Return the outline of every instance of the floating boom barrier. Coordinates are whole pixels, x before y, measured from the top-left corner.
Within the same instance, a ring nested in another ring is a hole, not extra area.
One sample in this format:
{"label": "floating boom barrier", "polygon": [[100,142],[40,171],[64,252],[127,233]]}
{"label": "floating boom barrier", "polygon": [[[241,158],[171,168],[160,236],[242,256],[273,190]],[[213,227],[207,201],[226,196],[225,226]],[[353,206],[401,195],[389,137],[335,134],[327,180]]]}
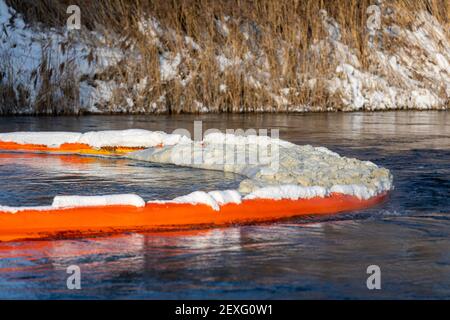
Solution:
{"label": "floating boom barrier", "polygon": [[[393,187],[391,172],[372,163],[342,157],[324,148],[316,148],[309,146],[298,146],[286,141],[264,137],[241,137],[217,133],[206,136],[203,141],[195,142],[184,136],[143,130],[125,130],[121,131],[103,131],[86,133],[42,132],[33,133],[23,132],[0,134],[0,151],[112,157],[121,157],[154,162],[178,164],[177,158],[168,156],[199,149],[205,152],[206,163],[191,165],[197,168],[228,171],[241,174],[244,178],[238,190],[219,190],[207,192],[199,191],[170,200],[145,201],[137,195],[130,194],[102,196],[56,196],[51,205],[36,207],[11,207],[0,204],[0,241],[89,237],[130,232],[176,231],[270,222],[301,216],[332,214],[371,207],[385,200]],[[210,158],[217,154],[217,147],[232,146],[245,142],[251,147],[276,146],[280,156],[279,175],[273,173],[267,177],[263,174],[266,167],[259,165],[218,165]],[[338,183],[348,181],[348,176],[355,177],[353,183]],[[320,170],[327,172],[330,177],[319,174]],[[318,171],[307,169],[315,164]],[[303,185],[306,178],[310,185]]]}

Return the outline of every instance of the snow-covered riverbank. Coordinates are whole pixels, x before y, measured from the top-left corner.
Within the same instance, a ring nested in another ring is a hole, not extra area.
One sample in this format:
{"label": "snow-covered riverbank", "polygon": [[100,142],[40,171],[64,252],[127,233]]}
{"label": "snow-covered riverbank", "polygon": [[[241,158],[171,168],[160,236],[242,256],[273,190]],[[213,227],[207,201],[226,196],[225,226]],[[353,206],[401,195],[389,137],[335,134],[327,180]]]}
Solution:
{"label": "snow-covered riverbank", "polygon": [[[213,36],[210,40],[195,39],[172,28],[152,16],[138,17],[133,35],[128,37],[101,29],[95,30],[66,30],[65,26],[54,28],[28,23],[23,16],[4,1],[0,0],[0,93],[0,114],[76,114],[85,112],[100,113],[136,113],[246,111],[299,112],[337,110],[443,109],[449,107],[450,85],[450,47],[447,27],[426,11],[411,12],[403,7],[391,6],[380,1],[367,9],[367,23],[361,32],[363,51],[352,44],[348,35],[351,31],[344,28],[333,15],[325,10],[317,11],[318,33],[308,47],[301,48],[300,43],[278,37],[268,46],[263,40],[267,29],[253,21],[225,15],[213,19]],[[297,36],[301,38],[309,31],[298,26]],[[154,55],[147,56],[150,47]],[[407,23],[403,21],[405,17],[410,17]],[[213,42],[213,50],[207,46]]]}

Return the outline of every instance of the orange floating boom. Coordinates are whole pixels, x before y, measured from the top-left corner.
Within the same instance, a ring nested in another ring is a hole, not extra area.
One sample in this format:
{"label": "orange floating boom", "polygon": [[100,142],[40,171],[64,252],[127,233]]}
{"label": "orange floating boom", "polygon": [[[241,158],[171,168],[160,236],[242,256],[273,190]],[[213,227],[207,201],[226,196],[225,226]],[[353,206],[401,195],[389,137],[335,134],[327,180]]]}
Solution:
{"label": "orange floating boom", "polygon": [[[381,202],[387,197],[387,192],[375,197],[365,200],[352,196],[338,193],[334,193],[324,198],[318,197],[307,199],[291,200],[253,199],[243,200],[240,204],[230,203],[221,206],[218,212],[209,206],[201,204],[158,203],[149,203],[142,207],[118,205],[56,209],[50,208],[45,210],[29,209],[13,213],[0,211],[0,241],[10,241],[40,239],[53,239],[87,237],[128,232],[141,232],[187,230],[221,227],[237,224],[250,224],[273,221],[305,215],[330,214],[366,208]],[[86,144],[72,143],[67,143],[57,147],[49,147],[44,145],[26,144],[0,141],[0,150],[6,151],[37,152],[59,154],[73,154],[103,156],[116,156],[143,149],[139,147],[132,148],[124,147],[109,147],[97,149]]]}
{"label": "orange floating boom", "polygon": [[68,143],[62,144],[58,147],[49,147],[44,145],[28,144],[21,144],[13,142],[8,142],[0,141],[0,150],[3,151],[28,152],[40,152],[60,154],[70,154],[93,155],[102,156],[122,155],[131,152],[145,149],[146,148],[134,147],[108,147],[97,149],[90,146],[86,144],[76,143]]}
{"label": "orange floating boom", "polygon": [[374,205],[384,200],[388,194],[383,194],[367,200],[361,200],[353,196],[334,193],[330,197],[293,200],[277,200],[259,199],[245,200],[240,204],[231,203],[221,206],[220,211],[216,211],[206,205],[167,203],[149,203],[143,208],[128,206],[110,206],[56,209],[52,209],[44,211],[33,210],[21,211],[16,213],[0,212],[0,241],[6,241],[36,239],[52,239],[97,236],[105,234],[115,234],[125,232],[169,231],[229,226],[235,224],[249,224],[273,221],[305,215],[322,214],[332,214],[344,211],[363,209]]}

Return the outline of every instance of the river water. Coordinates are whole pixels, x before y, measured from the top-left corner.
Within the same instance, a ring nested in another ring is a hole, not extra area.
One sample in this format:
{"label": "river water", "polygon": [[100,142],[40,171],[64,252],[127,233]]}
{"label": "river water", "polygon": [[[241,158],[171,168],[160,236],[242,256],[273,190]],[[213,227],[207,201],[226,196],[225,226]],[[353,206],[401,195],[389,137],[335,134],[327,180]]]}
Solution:
{"label": "river water", "polygon": [[[450,112],[408,112],[300,114],[140,116],[31,117],[0,117],[0,132],[19,131],[80,131],[137,128],[170,132],[178,127],[193,131],[194,121],[203,121],[203,128],[279,129],[281,138],[300,144],[324,146],[343,155],[371,161],[390,169],[394,176],[395,189],[387,202],[367,210],[317,218],[300,218],[278,223],[179,233],[125,234],[112,237],[89,239],[0,243],[0,298],[55,299],[72,298],[217,299],[313,299],[450,298]],[[0,153],[0,205],[48,205],[56,194],[87,194],[136,193],[145,199],[170,198],[198,190],[235,188],[241,179],[237,175],[151,164],[121,159],[114,160],[98,158]],[[381,271],[381,290],[368,290],[366,283],[368,265],[378,265]],[[81,269],[81,290],[68,290],[66,268],[77,264]]]}

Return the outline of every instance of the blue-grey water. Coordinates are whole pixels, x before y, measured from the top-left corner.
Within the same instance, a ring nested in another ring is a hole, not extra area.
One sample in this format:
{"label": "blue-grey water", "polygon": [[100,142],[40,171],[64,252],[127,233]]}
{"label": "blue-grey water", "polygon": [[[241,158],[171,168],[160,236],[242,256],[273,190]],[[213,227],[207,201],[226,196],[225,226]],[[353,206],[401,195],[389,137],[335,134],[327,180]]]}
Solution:
{"label": "blue-grey water", "polygon": [[[450,112],[387,112],[379,113],[279,114],[251,115],[31,117],[0,117],[0,132],[49,130],[80,131],[135,128],[170,131],[179,128],[193,129],[193,120],[202,120],[205,128],[227,129],[232,128],[278,128],[282,138],[298,143],[325,146],[344,155],[372,161],[393,171],[396,187],[387,202],[367,210],[317,218],[292,219],[278,223],[179,233],[130,234],[92,239],[0,243],[0,298],[15,299],[106,298],[187,299],[379,299],[383,298],[410,299],[450,298]],[[205,190],[232,188],[238,185],[240,178],[236,175],[151,164],[120,159],[0,153],[0,205],[48,205],[56,194],[88,194],[137,193],[145,199],[170,198],[200,189]],[[368,265],[378,265],[381,270],[381,290],[368,290],[366,284]],[[66,267],[77,264],[81,269],[81,290],[68,290]]]}

